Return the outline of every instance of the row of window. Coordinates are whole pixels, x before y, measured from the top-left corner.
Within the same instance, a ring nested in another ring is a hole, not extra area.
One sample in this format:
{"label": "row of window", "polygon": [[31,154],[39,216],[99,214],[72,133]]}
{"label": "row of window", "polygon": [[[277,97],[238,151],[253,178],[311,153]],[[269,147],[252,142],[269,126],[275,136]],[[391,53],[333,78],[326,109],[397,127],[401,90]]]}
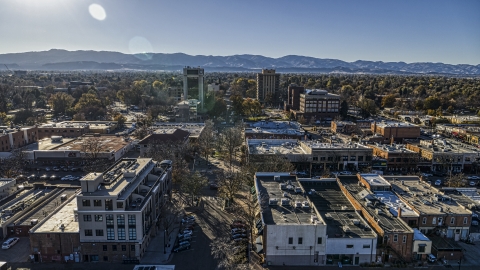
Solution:
{"label": "row of window", "polygon": [[[68,132],[67,130],[56,130],[56,131],[57,133]],[[50,132],[50,130],[38,130],[39,133],[44,132]],[[73,132],[71,133],[75,132],[75,131],[75,130],[70,130],[70,132]],[[54,134],[55,130],[51,130],[52,134],[53,132]],[[79,132],[81,131],[79,130],[76,131],[76,132]]]}
{"label": "row of window", "polygon": [[[113,210],[113,201],[110,199],[105,199],[105,210]],[[90,207],[91,205],[91,200],[85,199],[83,199],[82,202],[82,206],[86,207]],[[102,200],[93,200],[93,206],[96,207],[102,207]],[[117,202],[117,209],[123,209],[123,202]]]}
{"label": "row of window", "polygon": [[[422,222],[422,224],[427,224],[427,217],[423,217]],[[450,222],[450,224],[455,224],[455,217],[451,217]],[[468,224],[468,219],[469,218],[465,217],[463,219],[463,224]],[[437,220],[436,216],[435,218],[434,216],[432,219],[432,224],[436,224]],[[442,217],[438,217],[438,222],[440,224],[442,224],[443,219]]]}
{"label": "row of window", "polygon": [[[327,157],[323,156],[317,157],[319,156],[314,156],[313,159],[313,161],[334,161],[334,157]],[[355,156],[350,156],[350,161],[357,161],[357,157]],[[364,161],[364,156],[358,156],[358,161]],[[348,161],[348,156],[343,156],[342,159],[344,161]],[[370,161],[371,160],[371,156],[367,156],[365,159],[366,161]],[[337,158],[338,160],[338,157]]]}
{"label": "row of window", "polygon": [[[121,227],[117,228],[117,233],[118,239],[116,240],[126,240],[126,231],[124,227]],[[137,240],[137,237],[136,228],[128,228],[128,232],[129,240]],[[107,233],[107,240],[115,240],[115,232],[114,228],[108,228],[106,229]],[[104,236],[104,230],[102,229],[96,229],[95,232],[95,236]],[[87,236],[93,236],[93,230],[91,229],[85,229],[84,231],[84,235]]]}
{"label": "row of window", "polygon": [[[394,233],[393,242],[398,242],[398,236],[399,235],[395,234]],[[402,242],[405,243],[407,242],[407,237],[405,234],[402,239]]]}
{"label": "row of window", "polygon": [[[123,214],[118,214],[117,217],[117,225],[120,226],[124,226],[125,224],[125,215]],[[134,225],[136,225],[136,216],[134,215],[128,215],[128,224],[129,226]],[[114,225],[113,219],[114,220],[113,214],[107,214],[106,217],[107,225]],[[95,222],[103,222],[103,215],[93,215],[94,217]],[[83,215],[83,220],[86,222],[91,222],[92,220],[92,215],[87,214],[89,215]]]}
{"label": "row of window", "polygon": [[[115,245],[111,245],[111,250],[113,251],[117,251],[118,249],[118,245],[114,244]],[[127,246],[125,245],[121,245],[121,251],[125,251],[127,250]],[[103,251],[108,251],[108,245],[103,245]],[[135,251],[135,245],[130,245],[130,249],[131,251]]]}
{"label": "row of window", "polygon": [[[297,242],[299,246],[300,245],[303,244],[303,237],[299,237]],[[317,244],[322,244],[323,239],[321,238],[323,237],[318,237],[317,240]],[[288,244],[291,244],[289,245],[293,244],[293,237],[289,237],[288,240]]]}

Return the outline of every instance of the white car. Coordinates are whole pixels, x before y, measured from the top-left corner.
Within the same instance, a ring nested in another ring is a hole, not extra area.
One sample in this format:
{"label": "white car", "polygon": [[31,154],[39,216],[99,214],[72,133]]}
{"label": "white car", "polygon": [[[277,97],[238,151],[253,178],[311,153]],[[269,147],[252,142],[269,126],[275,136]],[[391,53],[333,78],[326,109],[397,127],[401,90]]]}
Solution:
{"label": "white car", "polygon": [[427,173],[426,173],[422,173],[421,175],[425,177],[429,177],[434,175]]}
{"label": "white car", "polygon": [[68,175],[61,178],[62,181],[68,181],[72,180],[73,175],[72,177],[72,175]]}
{"label": "white car", "polygon": [[437,180],[436,180],[434,184],[436,185],[434,186],[441,186],[442,185],[442,181],[439,179]]}
{"label": "white car", "polygon": [[480,177],[478,176],[468,176],[467,179],[470,180],[480,180]]}
{"label": "white car", "polygon": [[342,175],[351,175],[353,174],[349,171],[343,171],[339,173]]}
{"label": "white car", "polygon": [[470,181],[469,184],[471,186],[476,186],[476,182],[472,181]]}
{"label": "white car", "polygon": [[2,249],[8,249],[15,245],[19,240],[19,238],[17,237],[12,237],[14,238],[10,238],[5,241],[2,245]]}

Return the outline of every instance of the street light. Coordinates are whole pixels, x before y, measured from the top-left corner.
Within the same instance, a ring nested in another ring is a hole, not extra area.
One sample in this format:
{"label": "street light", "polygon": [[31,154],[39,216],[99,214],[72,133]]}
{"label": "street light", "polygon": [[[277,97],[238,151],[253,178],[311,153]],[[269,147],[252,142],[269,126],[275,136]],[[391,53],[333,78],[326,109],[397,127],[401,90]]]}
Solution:
{"label": "street light", "polygon": [[166,245],[167,247],[166,242],[166,232],[167,232],[165,228],[164,233],[164,254],[166,254]]}
{"label": "street light", "polygon": [[458,268],[460,270],[461,264],[461,259],[462,261],[461,257],[458,262],[459,265]]}

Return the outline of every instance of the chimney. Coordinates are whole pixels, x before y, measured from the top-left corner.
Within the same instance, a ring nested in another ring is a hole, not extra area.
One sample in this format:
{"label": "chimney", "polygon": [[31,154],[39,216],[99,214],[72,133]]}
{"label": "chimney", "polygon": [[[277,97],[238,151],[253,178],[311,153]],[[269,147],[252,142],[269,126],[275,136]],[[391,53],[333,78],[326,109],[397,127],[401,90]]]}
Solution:
{"label": "chimney", "polygon": [[390,141],[390,145],[392,146],[394,142],[394,138],[392,134]]}
{"label": "chimney", "polygon": [[400,206],[399,205],[397,212],[398,212],[397,217],[400,218],[401,218],[401,214],[402,210]]}

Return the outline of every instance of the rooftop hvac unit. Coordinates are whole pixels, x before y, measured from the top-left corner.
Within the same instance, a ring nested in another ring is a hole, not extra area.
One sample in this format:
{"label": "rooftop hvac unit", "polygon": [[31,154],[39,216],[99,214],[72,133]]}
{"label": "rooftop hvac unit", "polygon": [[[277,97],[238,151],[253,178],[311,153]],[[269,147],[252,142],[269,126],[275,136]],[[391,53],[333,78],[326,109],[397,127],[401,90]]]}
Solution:
{"label": "rooftop hvac unit", "polygon": [[281,204],[282,206],[286,206],[290,205],[290,200],[285,198],[281,200]]}
{"label": "rooftop hvac unit", "polygon": [[300,187],[296,187],[295,189],[295,193],[302,193],[302,189]]}
{"label": "rooftop hvac unit", "polygon": [[295,201],[295,207],[297,208],[301,208],[302,206],[302,202],[298,201]]}
{"label": "rooftop hvac unit", "polygon": [[309,203],[308,201],[304,201],[302,204],[302,207],[306,209],[309,209],[310,208]]}
{"label": "rooftop hvac unit", "polygon": [[282,190],[286,189],[287,185],[284,183],[280,183],[282,184],[279,184],[280,189]]}
{"label": "rooftop hvac unit", "polygon": [[326,219],[331,220],[332,218],[332,217],[330,213],[326,213],[325,215]]}
{"label": "rooftop hvac unit", "polygon": [[346,210],[347,208],[347,206],[343,205],[341,206],[341,210]]}
{"label": "rooftop hvac unit", "polygon": [[310,223],[314,223],[319,221],[318,217],[315,215],[311,215],[310,221],[312,222]]}
{"label": "rooftop hvac unit", "polygon": [[274,181],[279,182],[280,180],[280,176],[276,175],[275,177],[274,175]]}
{"label": "rooftop hvac unit", "polygon": [[351,232],[350,227],[345,225],[344,227],[343,225],[343,231],[347,233],[347,232]]}
{"label": "rooftop hvac unit", "polygon": [[274,206],[278,205],[278,200],[275,198],[271,198],[273,199],[269,199],[269,204],[270,206]]}
{"label": "rooftop hvac unit", "polygon": [[352,220],[353,224],[358,225],[360,224],[360,220],[356,219],[354,219]]}

